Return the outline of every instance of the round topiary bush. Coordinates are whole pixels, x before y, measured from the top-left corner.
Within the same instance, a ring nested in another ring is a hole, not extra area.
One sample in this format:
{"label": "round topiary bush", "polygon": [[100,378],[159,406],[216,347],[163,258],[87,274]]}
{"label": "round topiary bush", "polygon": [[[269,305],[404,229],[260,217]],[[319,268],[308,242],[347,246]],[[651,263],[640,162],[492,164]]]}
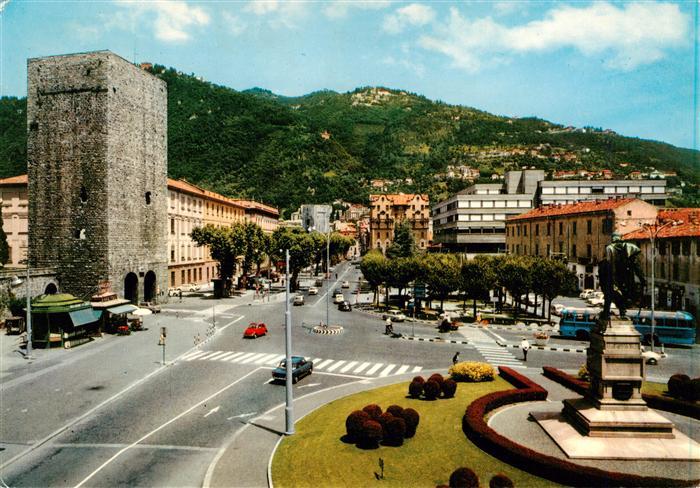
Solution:
{"label": "round topiary bush", "polygon": [[379,418],[379,417],[383,412],[380,406],[375,404],[369,404],[363,408],[363,412],[364,410],[371,418],[375,420]]}
{"label": "round topiary bush", "polygon": [[348,436],[352,442],[356,442],[360,440],[362,436],[364,422],[372,418],[365,412],[361,410],[357,410],[350,413],[346,419],[346,431]]}
{"label": "round topiary bush", "polygon": [[391,419],[395,418],[393,415],[387,412],[384,412],[375,420],[381,424],[383,429],[386,430],[386,427],[388,423]]}
{"label": "round topiary bush", "polygon": [[419,398],[423,392],[423,388],[424,382],[422,382],[412,381],[409,385],[409,395],[413,398]]}
{"label": "round topiary bush", "polygon": [[685,387],[685,383],[689,382],[690,380],[689,376],[685,374],[673,374],[669,379],[667,383],[668,392],[672,397],[676,398],[680,398]]}
{"label": "round topiary bush", "polygon": [[456,364],[449,368],[449,373],[454,381],[476,382],[489,381],[493,381],[495,374],[495,370],[490,364],[481,362],[467,361]]}
{"label": "round topiary bush", "polygon": [[381,424],[373,420],[366,420],[363,425],[363,433],[361,441],[361,445],[368,448],[377,447],[379,442],[383,439],[383,430]]}
{"label": "round topiary bush", "polygon": [[423,393],[426,400],[435,400],[440,394],[440,385],[436,381],[428,380],[423,386]]}
{"label": "round topiary bush", "polygon": [[412,382],[416,382],[421,384],[425,383],[425,379],[421,376],[417,376],[412,379]]}
{"label": "round topiary bush", "polygon": [[700,378],[695,378],[683,383],[681,393],[681,397],[686,400],[694,402],[700,400]]}
{"label": "round topiary bush", "polygon": [[437,373],[435,373],[429,377],[428,381],[434,381],[441,385],[444,380],[444,378],[441,374]]}
{"label": "round topiary bush", "polygon": [[448,378],[449,379],[445,379],[441,385],[441,389],[444,397],[447,398],[451,398],[455,395],[457,387],[457,383],[453,380]]}
{"label": "round topiary bush", "polygon": [[407,408],[402,411],[401,416],[406,422],[406,432],[405,437],[410,438],[414,436],[416,432],[420,420],[420,416],[418,412],[411,408]]}
{"label": "round topiary bush", "polygon": [[389,413],[395,417],[401,417],[401,412],[403,411],[403,407],[396,405],[390,405],[385,411]]}
{"label": "round topiary bush", "polygon": [[514,488],[514,484],[512,480],[507,476],[503,474],[499,473],[499,474],[494,475],[491,479],[489,483],[489,488]]}
{"label": "round topiary bush", "polygon": [[456,469],[451,475],[449,480],[449,484],[450,488],[479,488],[479,480],[477,475],[470,469],[465,467],[461,467]]}
{"label": "round topiary bush", "polygon": [[394,446],[399,446],[403,444],[403,441],[406,434],[406,421],[402,418],[392,417],[386,424],[384,428],[384,440],[386,444]]}

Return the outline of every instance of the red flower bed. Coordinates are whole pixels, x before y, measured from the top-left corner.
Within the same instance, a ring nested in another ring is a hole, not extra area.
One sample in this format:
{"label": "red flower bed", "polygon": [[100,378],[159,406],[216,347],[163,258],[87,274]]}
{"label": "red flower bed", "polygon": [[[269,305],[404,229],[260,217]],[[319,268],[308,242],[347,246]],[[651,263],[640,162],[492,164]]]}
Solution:
{"label": "red flower bed", "polygon": [[499,367],[500,375],[519,389],[493,393],[475,400],[467,409],[463,418],[463,430],[469,439],[481,449],[503,461],[518,468],[546,479],[571,486],[692,486],[697,484],[699,480],[681,480],[656,477],[647,477],[623,473],[605,471],[597,468],[582,466],[551,456],[537,452],[510,440],[491,429],[483,419],[487,413],[501,406],[524,401],[539,401],[547,399],[547,391],[524,376],[509,368]]}

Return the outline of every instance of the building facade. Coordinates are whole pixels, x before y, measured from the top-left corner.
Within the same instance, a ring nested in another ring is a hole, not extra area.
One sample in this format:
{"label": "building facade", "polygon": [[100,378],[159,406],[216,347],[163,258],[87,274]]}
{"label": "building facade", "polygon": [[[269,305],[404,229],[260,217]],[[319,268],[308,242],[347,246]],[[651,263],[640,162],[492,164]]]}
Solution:
{"label": "building facade", "polygon": [[393,241],[395,226],[401,222],[406,221],[410,224],[416,245],[420,249],[426,249],[432,238],[430,234],[430,212],[428,196],[423,194],[384,194],[370,195],[370,240],[369,245],[371,249],[381,249],[384,253]]}
{"label": "building facade", "polygon": [[29,260],[31,266],[54,268],[62,290],[80,297],[91,296],[100,282],[109,281],[114,291],[132,301],[150,300],[167,287],[167,87],[165,82],[109,51],[28,59],[27,140],[29,221]]}
{"label": "building facade", "polygon": [[648,202],[658,207],[664,207],[668,197],[665,180],[658,179],[638,180],[578,180],[556,181],[544,181],[540,182],[536,201],[537,205],[568,204],[586,200],[596,200],[612,198],[637,198]]}
{"label": "building facade", "polygon": [[332,209],[331,205],[303,204],[300,210],[301,214],[300,216],[302,224],[302,227],[306,232],[312,229],[318,232],[327,233],[331,230],[331,217]]}
{"label": "building facade", "polygon": [[642,200],[629,198],[579,202],[574,204],[542,206],[517,216],[511,217],[506,221],[506,251],[511,254],[537,256],[562,259],[577,276],[579,288],[595,289],[599,287],[598,276],[598,263],[605,257],[605,248],[611,241],[613,232],[623,235],[654,222],[658,211],[656,207]]}
{"label": "building facade", "polygon": [[246,222],[250,222],[255,223],[262,228],[265,233],[270,234],[274,232],[279,225],[279,216],[280,214],[278,209],[269,205],[264,204],[260,202],[250,200],[234,199],[233,201],[243,207]]}
{"label": "building facade", "polygon": [[[656,255],[653,260],[655,273],[655,307],[673,310],[687,310],[697,318],[700,308],[700,208],[682,208],[661,210],[655,223],[647,229],[641,229],[625,234],[624,239],[634,241],[642,250],[643,270],[648,282],[651,276],[652,256],[651,236],[655,234]],[[651,301],[650,282],[646,295],[647,304]]]}
{"label": "building facade", "polygon": [[3,229],[6,234],[9,247],[9,260],[5,267],[24,267],[23,262],[27,258],[28,238],[28,217],[27,174],[14,177],[0,179],[0,199],[2,206]]}

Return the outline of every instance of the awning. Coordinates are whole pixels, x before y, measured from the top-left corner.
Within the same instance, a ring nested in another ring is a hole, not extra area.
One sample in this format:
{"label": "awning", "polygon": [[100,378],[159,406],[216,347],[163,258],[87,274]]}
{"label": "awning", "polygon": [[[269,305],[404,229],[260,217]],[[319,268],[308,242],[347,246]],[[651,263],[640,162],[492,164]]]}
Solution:
{"label": "awning", "polygon": [[122,304],[124,305],[120,305],[113,307],[107,309],[110,313],[115,314],[130,313],[138,309],[138,307],[134,305],[130,304]]}
{"label": "awning", "polygon": [[76,327],[96,322],[98,321],[101,315],[101,311],[96,310],[89,308],[68,312],[73,323],[74,327]]}

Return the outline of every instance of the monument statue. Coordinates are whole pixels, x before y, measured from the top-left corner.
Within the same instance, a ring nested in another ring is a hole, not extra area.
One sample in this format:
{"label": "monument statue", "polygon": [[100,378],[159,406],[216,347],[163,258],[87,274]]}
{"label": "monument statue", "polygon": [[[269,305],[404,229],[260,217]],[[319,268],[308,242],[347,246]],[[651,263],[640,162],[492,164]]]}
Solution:
{"label": "monument statue", "polygon": [[[620,317],[624,318],[629,307],[639,295],[641,299],[640,290],[644,290],[645,280],[638,259],[640,248],[631,242],[622,241],[620,234],[614,233],[612,237],[612,242],[605,249],[605,259],[599,263],[599,277],[602,290],[604,294],[604,306],[599,322],[600,331],[604,332],[609,321],[611,302],[618,307]],[[640,281],[641,289],[636,288],[635,277]]]}

